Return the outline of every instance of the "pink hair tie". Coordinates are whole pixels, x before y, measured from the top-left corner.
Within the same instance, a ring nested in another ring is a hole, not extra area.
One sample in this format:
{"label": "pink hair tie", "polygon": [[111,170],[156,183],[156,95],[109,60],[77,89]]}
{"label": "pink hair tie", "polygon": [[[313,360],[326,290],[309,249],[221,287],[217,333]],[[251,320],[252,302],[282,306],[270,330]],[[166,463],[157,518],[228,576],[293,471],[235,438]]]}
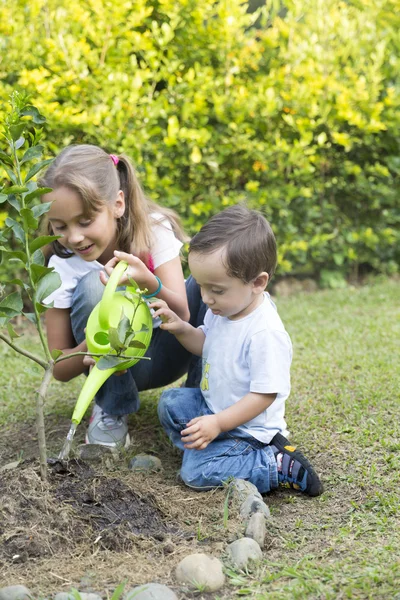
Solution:
{"label": "pink hair tie", "polygon": [[111,154],[109,155],[115,166],[117,166],[119,162],[119,160],[118,156],[114,155],[115,154]]}

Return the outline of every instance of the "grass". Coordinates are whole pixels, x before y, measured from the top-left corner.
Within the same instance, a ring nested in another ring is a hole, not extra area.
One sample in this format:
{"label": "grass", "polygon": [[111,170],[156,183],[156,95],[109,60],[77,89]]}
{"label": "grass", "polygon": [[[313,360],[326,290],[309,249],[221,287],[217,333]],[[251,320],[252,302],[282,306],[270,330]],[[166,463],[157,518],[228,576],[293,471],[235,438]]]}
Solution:
{"label": "grass", "polygon": [[[282,491],[266,498],[272,513],[264,561],[248,574],[227,569],[227,585],[218,593],[220,598],[248,597],[255,600],[336,599],[369,599],[400,598],[400,535],[399,531],[400,437],[399,401],[400,373],[398,367],[400,330],[399,281],[378,278],[364,286],[277,298],[278,309],[293,340],[292,392],[287,405],[287,418],[293,441],[303,448],[321,474],[326,491],[320,498],[312,499]],[[34,418],[33,391],[39,380],[39,370],[1,344],[2,378],[0,421],[5,431]],[[158,425],[155,407],[159,390],[142,394],[142,409],[129,421],[137,436],[137,450],[152,452],[162,457],[174,454]],[[67,384],[52,383],[46,410],[49,419],[70,418],[82,378]],[[217,517],[213,527],[224,529],[226,505],[216,505]],[[205,495],[204,502],[221,503],[221,496]],[[200,521],[201,537],[208,535],[204,519]],[[26,344],[32,349],[32,338],[27,335]]]}

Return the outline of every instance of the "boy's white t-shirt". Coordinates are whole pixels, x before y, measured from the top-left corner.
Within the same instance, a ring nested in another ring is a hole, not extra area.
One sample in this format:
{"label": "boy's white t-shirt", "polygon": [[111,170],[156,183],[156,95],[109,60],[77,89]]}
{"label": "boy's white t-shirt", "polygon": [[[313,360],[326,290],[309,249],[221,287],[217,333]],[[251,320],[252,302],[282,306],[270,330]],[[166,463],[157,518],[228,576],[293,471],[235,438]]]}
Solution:
{"label": "boy's white t-shirt", "polygon": [[[61,286],[45,299],[46,305],[54,301],[54,308],[70,308],[72,304],[72,297],[75,289],[80,280],[91,271],[99,271],[104,270],[104,265],[96,261],[86,261],[78,255],[74,255],[69,258],[62,258],[53,254],[49,261],[49,267],[54,267],[55,271],[60,275],[61,281]],[[152,226],[153,240],[153,244],[150,250],[153,262],[155,268],[179,256],[180,250],[183,245],[181,241],[176,238],[169,220],[160,213],[155,213],[150,216],[155,221]],[[153,327],[159,324],[153,323]]]}
{"label": "boy's white t-shirt", "polygon": [[285,410],[285,401],[290,392],[290,368],[292,357],[292,344],[269,294],[265,292],[263,303],[247,316],[238,320],[233,320],[213,314],[208,310],[201,328],[206,336],[202,354],[203,364],[201,387],[206,403],[213,413],[218,413],[234,404],[250,392],[269,394],[277,394],[276,400],[262,413],[238,428],[262,442],[268,444],[277,432],[288,435],[286,423],[284,418]]}

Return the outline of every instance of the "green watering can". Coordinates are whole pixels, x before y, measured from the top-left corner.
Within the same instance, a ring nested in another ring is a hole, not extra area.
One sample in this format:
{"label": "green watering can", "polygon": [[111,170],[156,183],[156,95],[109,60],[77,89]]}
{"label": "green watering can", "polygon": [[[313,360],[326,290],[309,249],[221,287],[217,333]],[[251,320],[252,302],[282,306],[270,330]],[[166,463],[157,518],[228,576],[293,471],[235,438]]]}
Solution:
{"label": "green watering can", "polygon": [[[136,287],[127,286],[126,291],[135,297],[131,300],[126,298],[123,291],[116,291],[120,278],[128,267],[126,262],[120,261],[113,270],[105,288],[102,299],[91,312],[86,327],[86,339],[89,353],[98,354],[113,354],[109,341],[109,327],[117,328],[121,318],[122,312],[129,319],[133,330],[138,332],[133,340],[140,342],[139,347],[129,347],[123,352],[124,356],[131,356],[132,360],[127,360],[109,369],[99,369],[96,364],[91,370],[86,380],[76,403],[72,417],[72,424],[65,444],[59,458],[64,460],[68,457],[72,441],[77,426],[81,421],[94,396],[106,380],[118,370],[123,370],[132,366],[145,354],[150,343],[152,335],[152,316],[146,303],[142,301],[136,291]],[[101,357],[93,357],[97,362]]]}

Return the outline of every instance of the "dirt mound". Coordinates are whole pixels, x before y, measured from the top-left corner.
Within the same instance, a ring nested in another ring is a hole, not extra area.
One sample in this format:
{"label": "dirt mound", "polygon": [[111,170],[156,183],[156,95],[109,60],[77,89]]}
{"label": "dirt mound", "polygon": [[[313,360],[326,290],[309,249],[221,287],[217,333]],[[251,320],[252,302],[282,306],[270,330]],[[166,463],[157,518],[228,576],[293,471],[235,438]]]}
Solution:
{"label": "dirt mound", "polygon": [[138,539],[151,538],[162,541],[165,537],[186,537],[176,525],[168,521],[153,496],[140,495],[119,479],[96,473],[91,467],[82,461],[72,460],[65,463],[55,460],[50,464],[48,483],[41,482],[37,464],[32,460],[27,460],[14,469],[0,473],[0,495],[2,500],[0,507],[0,564],[25,562],[31,558],[51,557],[62,552],[77,553],[79,546],[91,546],[116,552],[127,551],[138,543]]}

